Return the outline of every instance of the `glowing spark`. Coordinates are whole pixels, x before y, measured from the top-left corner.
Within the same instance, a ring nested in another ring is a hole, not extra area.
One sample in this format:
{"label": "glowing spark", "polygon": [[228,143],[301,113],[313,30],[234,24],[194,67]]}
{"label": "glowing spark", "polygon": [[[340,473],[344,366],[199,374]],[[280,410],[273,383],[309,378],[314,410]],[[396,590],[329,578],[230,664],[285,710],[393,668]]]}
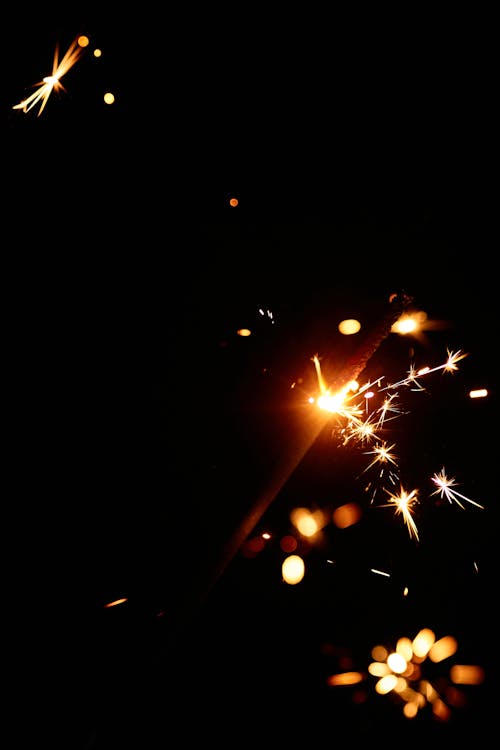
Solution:
{"label": "glowing spark", "polygon": [[[396,418],[400,413],[401,415],[401,411],[394,403],[393,405],[393,400],[399,396],[396,392],[390,396],[386,398],[382,406],[377,410],[380,415],[378,421],[378,428],[382,427],[385,422]],[[388,412],[392,412],[394,416],[387,417]]]}
{"label": "glowing spark", "polygon": [[412,507],[417,501],[415,489],[408,493],[400,486],[400,493],[397,495],[392,493],[386,489],[386,491],[390,498],[390,502],[385,507],[393,505],[396,506],[396,514],[402,514],[405,524],[407,525],[410,537],[414,536],[417,541],[419,540],[417,527],[412,517]]}
{"label": "glowing spark", "polygon": [[441,498],[446,498],[451,503],[456,502],[460,507],[464,509],[464,507],[458,498],[470,503],[482,509],[485,507],[465,496],[453,489],[453,487],[458,486],[454,478],[447,478],[444,466],[439,473],[434,473],[431,479],[437,487],[435,491],[431,493],[431,496],[439,494]]}
{"label": "glowing spark", "polygon": [[425,390],[418,381],[417,378],[441,370],[448,372],[455,372],[458,368],[457,363],[468,355],[460,350],[453,352],[447,349],[448,359],[443,363],[433,368],[425,367],[417,371],[414,365],[411,365],[406,378],[393,384],[388,385],[384,390],[395,388],[399,386],[413,384],[413,390]]}
{"label": "glowing spark", "polygon": [[365,468],[363,473],[367,471],[374,465],[377,463],[385,463],[389,462],[397,466],[395,458],[397,457],[389,452],[395,447],[395,443],[388,447],[385,442],[383,444],[376,447],[371,451],[366,452],[367,455],[372,454],[376,455],[371,463]]}
{"label": "glowing spark", "polygon": [[452,372],[456,371],[458,369],[457,362],[461,360],[467,356],[467,353],[462,353],[460,349],[456,352],[452,352],[447,349],[448,357],[447,361],[443,364],[434,368],[427,370],[426,374],[442,369],[443,371]]}
{"label": "glowing spark", "polygon": [[371,417],[368,417],[364,422],[351,416],[351,420],[348,426],[348,433],[344,440],[344,446],[352,438],[357,439],[362,445],[365,441],[369,441],[376,438],[375,427]]}
{"label": "glowing spark", "polygon": [[83,46],[77,37],[71,44],[60,63],[59,62],[59,44],[56,45],[53,62],[52,74],[44,77],[42,81],[34,85],[40,87],[33,94],[13,107],[13,109],[20,109],[25,113],[29,112],[34,106],[40,102],[40,108],[37,116],[40,116],[52,92],[61,90],[66,91],[60,79],[69,71],[82,55],[83,51]]}
{"label": "glowing spark", "polygon": [[417,372],[415,366],[412,364],[407,374],[407,378],[404,379],[393,384],[389,384],[385,389],[394,388],[403,385],[407,386],[411,384],[415,386],[412,390],[422,391],[426,389],[417,381],[417,377],[425,373],[421,371]]}

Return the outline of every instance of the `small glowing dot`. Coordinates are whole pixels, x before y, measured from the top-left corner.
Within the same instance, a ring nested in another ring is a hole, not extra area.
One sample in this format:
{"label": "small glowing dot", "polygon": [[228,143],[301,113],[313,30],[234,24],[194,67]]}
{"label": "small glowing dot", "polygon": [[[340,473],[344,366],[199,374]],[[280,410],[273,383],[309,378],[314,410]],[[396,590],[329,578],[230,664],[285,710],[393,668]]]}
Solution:
{"label": "small glowing dot", "polygon": [[113,94],[109,92],[108,92],[104,94],[104,102],[107,104],[113,104],[115,100],[115,98]]}
{"label": "small glowing dot", "polygon": [[233,207],[237,207],[239,203],[238,199],[233,197],[229,201],[230,206]]}
{"label": "small glowing dot", "polygon": [[98,58],[101,57],[102,53],[102,51],[100,49],[96,48],[93,53],[94,57]]}
{"label": "small glowing dot", "polygon": [[251,333],[250,329],[246,328],[242,328],[237,331],[238,336],[247,337],[251,335]]}
{"label": "small glowing dot", "polygon": [[79,46],[83,48],[88,46],[89,44],[89,39],[87,36],[83,35],[79,36],[77,42]]}

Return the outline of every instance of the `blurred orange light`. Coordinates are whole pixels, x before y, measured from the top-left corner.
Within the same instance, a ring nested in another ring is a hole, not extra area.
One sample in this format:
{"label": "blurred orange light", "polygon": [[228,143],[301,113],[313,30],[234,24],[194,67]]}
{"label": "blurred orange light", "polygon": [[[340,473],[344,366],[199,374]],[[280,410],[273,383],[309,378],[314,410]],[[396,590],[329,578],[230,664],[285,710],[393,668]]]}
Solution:
{"label": "blurred orange light", "polygon": [[110,608],[126,602],[127,600],[127,598],[122,598],[115,600],[104,605],[105,608]]}
{"label": "blurred orange light", "polygon": [[356,503],[347,503],[335,509],[332,516],[334,524],[339,528],[346,528],[360,521],[362,514],[360,506]]}

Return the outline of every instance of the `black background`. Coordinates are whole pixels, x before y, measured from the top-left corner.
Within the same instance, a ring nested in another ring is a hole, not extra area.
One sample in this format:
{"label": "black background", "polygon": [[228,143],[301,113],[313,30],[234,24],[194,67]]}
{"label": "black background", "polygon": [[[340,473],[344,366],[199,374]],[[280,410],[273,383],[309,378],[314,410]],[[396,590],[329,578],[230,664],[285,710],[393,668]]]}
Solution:
{"label": "black background", "polygon": [[[158,15],[159,11],[89,13],[85,10],[13,19],[4,46],[6,79],[2,94],[4,351],[7,439],[6,468],[13,472],[5,506],[9,622],[13,622],[14,704],[30,717],[26,704],[44,705],[43,722],[34,726],[41,739],[61,733],[68,747],[124,747],[131,737],[142,748],[199,738],[233,746],[256,741],[293,742],[301,731],[315,743],[351,736],[375,743],[388,730],[405,739],[477,738],[493,725],[495,594],[494,542],[497,525],[494,446],[496,313],[496,151],[487,23],[422,16],[402,19],[321,17],[312,12],[273,20],[258,10]],[[291,383],[314,389],[313,355],[319,353],[330,374],[353,353],[354,344],[340,338],[336,328],[342,317],[357,317],[369,333],[387,313],[392,293],[405,294],[441,326],[418,340],[388,335],[370,360],[366,376],[402,380],[413,361],[436,367],[452,351],[466,351],[457,373],[432,373],[421,394],[407,390],[394,433],[407,482],[421,485],[444,465],[457,480],[459,490],[485,507],[431,502],[420,509],[418,544],[393,512],[371,506],[358,478],[364,460],[357,447],[339,448],[327,427],[264,505],[276,465],[291,455],[304,408]],[[378,697],[366,678],[360,689],[326,687],[326,676],[346,668],[366,672],[372,646],[414,636],[422,626],[458,638],[457,662],[481,664],[486,682],[466,690],[467,703],[444,725],[425,713],[409,722],[388,696]],[[298,587],[282,583],[280,537],[290,531],[289,510],[300,504],[331,508],[350,498],[364,505],[363,522],[341,533],[329,524],[320,545],[305,549],[309,573]],[[11,109],[51,67],[55,43],[64,51],[80,31],[105,53],[98,61],[86,53],[62,80],[66,91],[52,94],[40,116]],[[255,559],[244,556],[238,533],[245,520],[252,536],[269,529],[273,538]],[[491,392],[486,402],[470,402],[468,390],[485,386]],[[112,108],[101,102],[106,87],[117,95]],[[235,335],[243,324],[255,331],[248,340]],[[371,574],[371,567],[391,570],[390,580]],[[124,596],[128,603],[108,610],[103,605]]]}

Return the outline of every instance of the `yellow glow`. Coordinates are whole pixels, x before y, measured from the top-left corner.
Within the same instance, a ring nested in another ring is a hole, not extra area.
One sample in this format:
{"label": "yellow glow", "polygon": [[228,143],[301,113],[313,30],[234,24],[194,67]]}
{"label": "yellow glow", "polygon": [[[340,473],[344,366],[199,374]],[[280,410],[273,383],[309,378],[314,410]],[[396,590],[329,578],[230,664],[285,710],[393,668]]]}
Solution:
{"label": "yellow glow", "polygon": [[290,555],[283,561],[282,568],[282,576],[284,581],[289,584],[294,585],[302,581],[305,573],[305,567],[303,559],[297,555]]}
{"label": "yellow glow", "polygon": [[229,201],[230,206],[233,207],[237,207],[239,203],[238,199],[233,197]]}
{"label": "yellow glow", "polygon": [[456,653],[458,646],[456,639],[451,636],[445,636],[434,643],[434,644],[429,651],[429,656],[430,660],[436,663],[441,661]]}
{"label": "yellow glow", "polygon": [[452,667],[450,671],[450,679],[456,684],[463,684],[476,685],[481,684],[484,680],[485,674],[483,669],[476,665],[461,665],[457,664]]}
{"label": "yellow glow", "polygon": [[390,672],[389,668],[385,662],[381,662],[377,661],[370,664],[368,668],[368,672],[372,675],[377,677],[381,677],[386,675]]}
{"label": "yellow glow", "polygon": [[435,641],[435,634],[430,628],[424,628],[414,637],[412,644],[413,653],[420,658],[425,658]]}
{"label": "yellow glow", "polygon": [[334,413],[339,411],[343,407],[345,399],[345,391],[341,391],[334,394],[330,394],[326,393],[319,396],[317,400],[317,405],[322,409]]}
{"label": "yellow glow", "polygon": [[383,695],[388,693],[395,688],[398,682],[398,678],[392,674],[390,674],[383,677],[376,683],[375,687],[376,693]]}
{"label": "yellow glow", "polygon": [[450,325],[445,321],[433,320],[429,320],[427,314],[423,311],[415,311],[413,312],[406,312],[391,326],[391,332],[403,335],[410,335],[420,341],[426,343],[426,338],[424,331],[445,329]]}
{"label": "yellow glow", "polygon": [[101,57],[102,53],[102,51],[100,49],[96,48],[93,52],[94,57],[98,58]]}
{"label": "yellow glow", "polygon": [[400,318],[392,325],[391,330],[393,332],[403,334],[414,332],[419,326],[418,320],[416,318],[409,315],[405,315]]}
{"label": "yellow glow", "polygon": [[396,692],[400,694],[404,693],[408,688],[408,683],[406,679],[402,676],[397,676],[397,680],[395,685],[393,689]]}
{"label": "yellow glow", "polygon": [[309,537],[313,536],[324,526],[328,519],[325,513],[320,510],[313,512],[306,508],[294,508],[290,514],[290,519],[299,532],[304,536]]}
{"label": "yellow glow", "polygon": [[115,102],[115,98],[113,94],[110,92],[106,92],[103,98],[105,103],[108,104],[112,104]]}
{"label": "yellow glow", "polygon": [[483,398],[488,396],[488,389],[484,388],[482,389],[471,390],[469,393],[469,397],[472,399],[479,398]]}
{"label": "yellow glow", "polygon": [[339,332],[345,335],[351,335],[356,333],[360,330],[361,326],[360,321],[353,319],[345,319],[339,323],[338,328]]}
{"label": "yellow glow", "polygon": [[358,672],[346,672],[344,673],[332,675],[327,678],[327,684],[331,686],[353,685],[363,681],[364,678],[362,674]]}
{"label": "yellow glow", "polygon": [[410,701],[404,704],[403,710],[404,716],[409,719],[413,718],[417,715],[419,707],[417,701]]}
{"label": "yellow glow", "polygon": [[398,639],[396,647],[396,652],[402,656],[407,662],[411,661],[413,654],[412,644],[410,639],[407,637],[402,637]]}
{"label": "yellow glow", "polygon": [[392,672],[399,674],[403,673],[407,667],[407,662],[400,653],[392,652],[387,659],[387,663]]}
{"label": "yellow glow", "polygon": [[237,330],[237,334],[240,336],[245,337],[247,337],[251,335],[251,333],[250,329],[246,328],[241,328]]}

